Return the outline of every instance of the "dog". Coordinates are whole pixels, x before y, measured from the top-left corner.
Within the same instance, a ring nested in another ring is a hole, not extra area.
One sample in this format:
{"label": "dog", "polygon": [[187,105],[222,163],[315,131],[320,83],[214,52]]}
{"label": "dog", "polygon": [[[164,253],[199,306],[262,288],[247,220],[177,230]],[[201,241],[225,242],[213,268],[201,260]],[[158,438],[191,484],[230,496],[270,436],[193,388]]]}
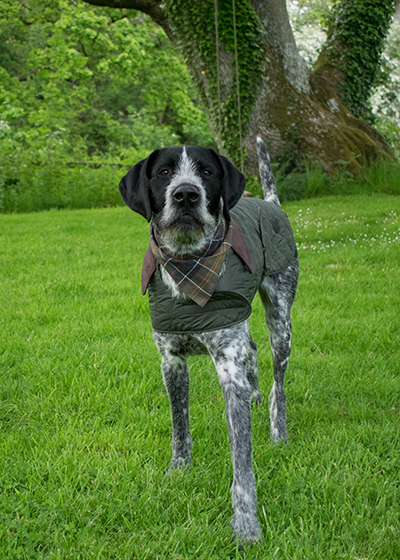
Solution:
{"label": "dog", "polygon": [[272,442],[287,441],[284,377],[291,349],[291,323],[290,314],[297,287],[299,270],[298,256],[289,222],[281,209],[268,155],[262,140],[257,138],[260,177],[265,200],[244,198],[245,178],[228,159],[207,148],[187,146],[155,150],[148,158],[137,163],[120,182],[120,191],[125,203],[151,223],[150,245],[145,254],[142,273],[142,290],[144,295],[148,287],[154,340],[162,359],[161,369],[172,411],[172,457],[167,473],[192,464],[191,454],[192,442],[189,426],[189,373],[187,362],[188,356],[209,353],[214,361],[224,397],[233,466],[232,503],[234,514],[231,525],[241,546],[263,541],[256,509],[256,489],[252,463],[251,418],[251,403],[260,403],[262,398],[258,382],[257,347],[249,332],[248,317],[251,312],[251,301],[258,290],[264,307],[273,359],[273,386],[269,396],[270,430]]}

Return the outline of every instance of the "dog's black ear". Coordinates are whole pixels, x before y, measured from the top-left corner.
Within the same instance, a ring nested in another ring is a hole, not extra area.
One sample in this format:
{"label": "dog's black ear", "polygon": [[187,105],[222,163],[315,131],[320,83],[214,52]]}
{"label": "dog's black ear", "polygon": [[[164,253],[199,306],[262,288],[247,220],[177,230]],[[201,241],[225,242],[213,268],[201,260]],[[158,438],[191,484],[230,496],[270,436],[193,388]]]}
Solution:
{"label": "dog's black ear", "polygon": [[223,210],[224,218],[228,221],[230,221],[229,209],[233,208],[242,195],[246,185],[246,180],[243,174],[224,156],[218,155],[218,158],[223,171],[221,196],[223,200],[224,206]]}
{"label": "dog's black ear", "polygon": [[119,184],[119,190],[125,203],[134,211],[145,217],[148,222],[151,220],[152,212],[150,197],[150,191],[149,191],[152,166],[158,154],[159,150],[155,150],[148,158],[140,161],[122,178]]}

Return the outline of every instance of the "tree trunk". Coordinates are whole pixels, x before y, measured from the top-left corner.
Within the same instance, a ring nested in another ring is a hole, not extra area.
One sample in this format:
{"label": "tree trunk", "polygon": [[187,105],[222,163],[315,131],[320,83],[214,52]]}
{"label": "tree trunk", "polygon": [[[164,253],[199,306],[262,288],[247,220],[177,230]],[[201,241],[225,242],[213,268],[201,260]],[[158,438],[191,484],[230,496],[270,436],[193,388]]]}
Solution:
{"label": "tree trunk", "polygon": [[376,85],[384,43],[392,22],[392,16],[395,12],[395,0],[342,0],[341,4],[336,4],[331,17],[328,38],[314,67],[314,74],[318,75],[331,83],[345,104],[355,116],[361,117],[368,112],[368,103],[372,88]]}
{"label": "tree trunk", "polygon": [[[236,22],[238,47],[241,114],[246,171],[257,175],[256,135],[263,137],[274,161],[291,161],[293,168],[306,158],[323,163],[328,171],[333,171],[336,162],[349,162],[350,169],[355,170],[363,164],[364,159],[372,160],[383,154],[393,155],[383,137],[364,121],[355,117],[346,106],[338,88],[340,81],[334,62],[329,60],[329,73],[318,63],[314,72],[310,72],[298,51],[288,17],[285,0],[236,0]],[[146,13],[163,28],[167,35],[183,54],[203,100],[212,132],[220,148],[236,165],[240,165],[238,108],[237,104],[232,1],[218,0],[220,107],[218,101],[217,63],[214,2],[210,0],[198,2],[191,0],[167,0],[162,4],[154,0],[86,0],[91,4],[139,10]],[[343,4],[354,0],[342,0]]]}

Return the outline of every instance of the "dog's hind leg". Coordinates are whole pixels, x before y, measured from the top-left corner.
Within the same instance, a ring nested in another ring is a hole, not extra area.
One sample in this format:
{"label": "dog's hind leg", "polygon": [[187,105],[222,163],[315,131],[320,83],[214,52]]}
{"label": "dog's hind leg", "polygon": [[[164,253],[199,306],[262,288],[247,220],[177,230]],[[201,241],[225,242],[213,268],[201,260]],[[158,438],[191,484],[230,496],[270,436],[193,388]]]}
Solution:
{"label": "dog's hind leg", "polygon": [[248,354],[246,366],[246,376],[250,384],[251,388],[250,404],[259,404],[262,402],[263,396],[259,389],[258,374],[258,366],[257,349],[257,345],[250,335],[249,340]]}
{"label": "dog's hind leg", "polygon": [[290,313],[296,291],[298,276],[298,262],[296,254],[295,260],[284,272],[267,277],[263,281],[260,290],[260,294],[265,311],[266,323],[270,333],[270,342],[273,359],[273,386],[269,398],[270,420],[271,438],[274,443],[283,440],[286,444],[288,440],[286,424],[286,397],[284,387],[284,378],[289,359],[291,347],[291,322]]}
{"label": "dog's hind leg", "polygon": [[173,469],[192,464],[191,453],[192,444],[193,440],[190,434],[189,423],[189,372],[187,364],[188,355],[180,353],[178,349],[174,347],[173,340],[159,333],[153,332],[153,336],[157,346],[162,356],[162,362],[161,366],[164,382],[170,402],[172,417],[172,458],[167,473],[170,473]]}

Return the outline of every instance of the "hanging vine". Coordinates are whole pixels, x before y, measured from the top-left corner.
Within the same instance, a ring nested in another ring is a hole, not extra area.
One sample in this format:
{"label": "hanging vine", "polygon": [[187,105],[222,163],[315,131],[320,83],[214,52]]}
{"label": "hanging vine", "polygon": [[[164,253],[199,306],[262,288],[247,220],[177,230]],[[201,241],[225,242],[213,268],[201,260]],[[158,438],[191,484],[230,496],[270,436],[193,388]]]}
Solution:
{"label": "hanging vine", "polygon": [[[178,46],[185,57],[190,68],[201,68],[200,72],[193,72],[196,81],[215,130],[218,130],[217,71],[214,0],[206,0],[199,2],[188,0],[166,0],[165,8],[171,29],[178,40]],[[246,131],[246,124],[256,99],[262,73],[262,30],[260,21],[250,4],[249,0],[235,0],[238,48],[240,97],[241,101],[241,118],[242,130]],[[220,0],[218,14],[219,41],[227,53],[232,53],[232,75],[228,89],[221,83],[221,144],[237,166],[240,161],[240,148],[238,126],[238,108],[236,90],[236,74],[234,70],[234,37],[232,0]]]}

